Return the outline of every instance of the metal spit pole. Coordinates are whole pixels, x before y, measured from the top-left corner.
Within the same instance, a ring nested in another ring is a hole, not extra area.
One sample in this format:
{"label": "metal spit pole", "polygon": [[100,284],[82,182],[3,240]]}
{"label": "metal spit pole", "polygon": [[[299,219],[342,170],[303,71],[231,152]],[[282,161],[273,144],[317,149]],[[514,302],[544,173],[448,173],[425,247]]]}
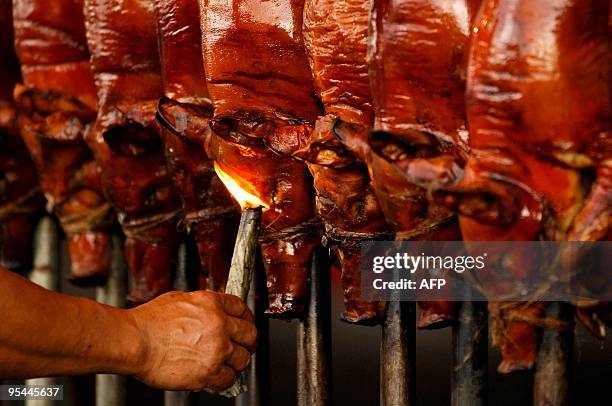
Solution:
{"label": "metal spit pole", "polygon": [[547,318],[558,320],[567,324],[569,328],[560,330],[556,329],[544,329],[538,353],[534,383],[534,406],[565,406],[569,404],[569,384],[571,373],[571,367],[573,355],[573,333],[574,309],[569,303],[559,302],[552,302],[547,310]]}
{"label": "metal spit pole", "polygon": [[[105,286],[96,289],[96,300],[101,303],[116,307],[126,307],[127,266],[124,259],[122,239],[117,236],[113,236],[112,241],[112,248],[109,277]],[[125,406],[127,393],[126,384],[126,377],[118,375],[104,374],[98,374],[96,377],[96,405],[103,406]]]}
{"label": "metal spit pole", "polygon": [[476,406],[483,406],[487,404],[488,345],[488,318],[486,302],[475,302],[467,301],[459,304],[458,322],[453,328],[453,360],[451,406],[461,406],[465,405]]}
{"label": "metal spit pole", "polygon": [[[190,289],[187,271],[188,273],[187,254],[187,246],[184,242],[179,248],[177,258],[177,267],[173,285],[175,291],[189,291]],[[164,391],[164,406],[188,406],[191,402],[192,396],[190,391]]]}
{"label": "metal spit pole", "polygon": [[416,342],[416,304],[412,302],[402,302],[394,300],[388,302],[385,320],[383,321],[380,357],[380,406],[415,406],[415,364]]}
{"label": "metal spit pole", "polygon": [[331,404],[331,394],[330,390],[331,382],[330,366],[331,362],[331,295],[330,268],[327,254],[320,246],[313,254],[311,265],[309,283],[309,294],[305,318],[299,323],[297,332],[298,338],[298,406],[324,406]]}
{"label": "metal spit pole", "polygon": [[[57,226],[54,220],[49,216],[45,216],[38,224],[35,232],[34,243],[34,255],[33,268],[30,274],[30,280],[39,285],[50,290],[59,290],[59,242]],[[25,385],[52,385],[56,383],[55,378],[37,378],[26,380]],[[52,406],[54,402],[49,400],[25,400],[25,406]]]}

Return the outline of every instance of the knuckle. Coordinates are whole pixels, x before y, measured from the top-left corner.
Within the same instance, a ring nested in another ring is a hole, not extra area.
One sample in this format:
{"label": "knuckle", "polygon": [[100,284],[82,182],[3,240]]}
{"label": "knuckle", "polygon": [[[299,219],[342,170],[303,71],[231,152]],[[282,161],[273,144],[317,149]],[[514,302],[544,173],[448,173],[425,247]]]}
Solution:
{"label": "knuckle", "polygon": [[222,300],[222,294],[217,292],[209,291],[205,291],[205,292],[207,295],[208,300],[209,300],[213,303],[217,304],[221,304]]}
{"label": "knuckle", "polygon": [[235,296],[232,296],[233,299],[236,305],[242,314],[248,311],[248,307],[244,301],[239,298]]}
{"label": "knuckle", "polygon": [[207,321],[209,328],[215,331],[224,331],[226,328],[227,321],[224,317],[217,313],[211,313]]}
{"label": "knuckle", "polygon": [[239,370],[245,370],[249,365],[251,361],[251,359],[250,354],[246,353],[240,360],[238,366]]}
{"label": "knuckle", "polygon": [[232,385],[235,381],[236,377],[236,373],[230,368],[224,367],[219,370],[218,374],[215,375],[210,384],[209,387],[214,390],[219,391],[226,389]]}
{"label": "knuckle", "polygon": [[189,292],[192,297],[192,298],[202,303],[206,303],[210,301],[210,292],[199,290],[200,291]]}
{"label": "knuckle", "polygon": [[216,342],[216,343],[213,347],[214,354],[220,361],[222,363],[232,354],[233,350],[233,345],[230,340],[225,337],[220,338]]}
{"label": "knuckle", "polygon": [[230,387],[234,383],[236,378],[236,374],[228,374],[228,376],[221,381],[220,384],[220,389],[223,390],[224,390]]}
{"label": "knuckle", "polygon": [[233,352],[234,351],[234,347],[230,340],[224,340],[223,344],[221,346],[220,351],[222,355],[226,358],[230,356]]}
{"label": "knuckle", "polygon": [[224,365],[224,364],[223,360],[219,357],[219,359],[214,360],[211,366],[211,376],[216,376],[220,374]]}
{"label": "knuckle", "polygon": [[248,338],[251,344],[252,343],[253,344],[257,342],[258,340],[258,333],[257,328],[253,325],[251,324],[249,329],[248,332]]}

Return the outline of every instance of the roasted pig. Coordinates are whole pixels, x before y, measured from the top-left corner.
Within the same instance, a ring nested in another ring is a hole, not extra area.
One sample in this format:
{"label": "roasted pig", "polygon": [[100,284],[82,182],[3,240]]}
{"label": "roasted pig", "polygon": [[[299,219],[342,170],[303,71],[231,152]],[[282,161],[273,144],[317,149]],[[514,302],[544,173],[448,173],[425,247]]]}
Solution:
{"label": "roasted pig", "polygon": [[86,139],[102,169],[102,184],[109,201],[117,212],[119,221],[126,236],[125,253],[130,272],[130,292],[128,298],[132,303],[144,302],[172,288],[172,277],[180,235],[177,229],[177,224],[182,215],[180,201],[167,166],[155,118],[157,103],[162,94],[162,83],[157,43],[155,13],[153,2],[142,0],[85,0],[85,9],[87,36],[98,99],[98,114],[95,123],[86,135]]}
{"label": "roasted pig", "polygon": [[224,291],[238,223],[239,211],[227,190],[215,173],[212,160],[205,154],[205,146],[210,142],[211,132],[208,122],[212,115],[212,105],[207,91],[202,57],[198,0],[160,0],[155,2],[163,84],[164,97],[158,105],[158,120],[167,163],[182,201],[185,227],[196,239],[200,260],[199,289]]}
{"label": "roasted pig", "polygon": [[[466,240],[586,240],[605,239],[609,233],[610,201],[611,197],[609,173],[612,125],[610,40],[608,22],[610,3],[605,1],[496,0],[484,2],[476,24],[468,71],[467,99],[471,154],[462,177],[456,186],[434,194],[434,199],[460,212],[461,231]],[[537,345],[537,326],[552,328],[570,328],[566,324],[543,318],[545,303],[491,303],[493,343],[501,348],[503,359],[498,369],[503,372],[529,368],[535,363]],[[509,270],[518,279],[532,271],[529,267],[515,266]],[[526,259],[519,253],[508,253],[507,263],[519,264]]]}
{"label": "roasted pig", "polygon": [[[375,114],[374,130],[369,138],[370,151],[367,155],[367,163],[372,176],[374,188],[388,222],[395,227],[397,240],[460,240],[461,236],[456,219],[452,212],[442,205],[430,202],[427,197],[429,190],[454,182],[461,174],[468,152],[465,107],[465,75],[471,19],[476,12],[478,0],[447,2],[427,0],[392,1],[388,0],[374,0],[371,17],[369,64]],[[451,302],[423,302],[419,327],[443,327],[455,318],[455,305]]]}
{"label": "roasted pig", "polygon": [[200,4],[204,59],[207,85],[214,109],[214,119],[210,122],[214,133],[210,151],[221,172],[241,190],[255,196],[261,205],[267,206],[262,219],[261,249],[268,280],[269,308],[267,313],[281,317],[291,317],[302,313],[306,291],[305,285],[310,257],[320,238],[311,189],[312,182],[305,165],[291,158],[276,154],[264,144],[272,142],[276,145],[294,141],[294,132],[308,131],[320,113],[320,107],[315,94],[302,37],[303,0],[280,0],[275,2],[202,0]]}
{"label": "roasted pig", "polygon": [[38,170],[41,188],[47,199],[48,205],[57,216],[67,237],[71,261],[71,280],[78,285],[94,285],[103,283],[106,279],[110,260],[111,240],[109,228],[113,223],[112,209],[103,196],[100,180],[100,170],[85,142],[83,136],[88,125],[95,119],[97,106],[95,88],[89,62],[89,54],[86,43],[82,1],[62,0],[54,2],[54,8],[45,0],[18,0],[13,2],[16,50],[21,64],[23,84],[15,89],[15,99],[20,112],[20,131]]}
{"label": "roasted pig", "polygon": [[13,101],[13,91],[15,86],[21,79],[18,61],[13,48],[12,0],[0,0],[0,267],[22,273],[31,269],[32,259],[32,233],[36,219],[44,207],[44,201],[40,192],[36,170],[25,145],[19,135],[17,124],[17,111]]}
{"label": "roasted pig", "polygon": [[289,154],[306,162],[313,177],[316,196],[316,209],[325,226],[325,240],[330,247],[341,270],[345,307],[343,319],[355,323],[373,325],[379,322],[384,312],[384,304],[379,302],[369,302],[361,300],[360,255],[360,241],[367,239],[389,239],[392,235],[371,187],[367,168],[363,163],[368,132],[373,124],[373,114],[366,60],[369,0],[307,0],[305,4],[303,34],[317,92],[324,105],[326,115],[319,117],[313,130],[306,128],[302,131],[287,131],[270,138],[270,147],[284,154]]}

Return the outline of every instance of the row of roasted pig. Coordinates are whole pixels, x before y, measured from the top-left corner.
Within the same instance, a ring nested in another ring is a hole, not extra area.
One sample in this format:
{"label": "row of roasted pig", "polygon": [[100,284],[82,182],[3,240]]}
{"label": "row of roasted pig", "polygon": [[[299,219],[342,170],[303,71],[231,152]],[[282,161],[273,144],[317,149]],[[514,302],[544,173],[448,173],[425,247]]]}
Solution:
{"label": "row of roasted pig", "polygon": [[[260,244],[268,281],[269,314],[289,318],[303,313],[308,265],[314,248],[322,242],[329,247],[342,276],[346,308],[343,319],[356,323],[376,325],[384,315],[384,304],[360,300],[360,241],[376,239],[421,240],[607,240],[610,235],[612,98],[610,2],[606,0],[282,0],[266,1],[244,0],[57,0],[0,0],[2,17],[0,104],[2,186],[0,190],[1,252],[3,267],[24,268],[32,217],[40,208],[39,186],[67,234],[76,283],[102,282],[109,264],[110,230],[117,218],[127,239],[125,249],[131,277],[130,300],[141,303],[171,288],[173,264],[183,229],[195,237],[201,258],[200,288],[223,290],[239,210],[214,170],[240,188],[233,196],[248,195],[265,207]],[[533,366],[539,326],[557,326],[544,318],[545,303],[491,303],[493,341],[503,350],[502,372]],[[440,327],[455,321],[454,302],[425,302],[419,326]],[[577,316],[599,336],[610,318],[606,303],[578,305]],[[12,53],[11,7],[18,60]]]}

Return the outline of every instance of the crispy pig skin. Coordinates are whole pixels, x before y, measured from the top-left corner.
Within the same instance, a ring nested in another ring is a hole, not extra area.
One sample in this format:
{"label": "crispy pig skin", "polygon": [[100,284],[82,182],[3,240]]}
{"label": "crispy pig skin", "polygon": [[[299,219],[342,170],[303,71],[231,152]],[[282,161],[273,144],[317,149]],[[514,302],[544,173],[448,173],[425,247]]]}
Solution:
{"label": "crispy pig skin", "polygon": [[32,237],[35,221],[44,208],[44,200],[39,190],[36,170],[25,145],[19,135],[17,124],[17,112],[13,100],[13,90],[15,85],[21,81],[19,64],[14,49],[12,14],[12,2],[8,0],[0,0],[0,79],[0,139],[0,267],[21,273],[30,271],[32,263]]}
{"label": "crispy pig skin", "polygon": [[[248,0],[223,1],[217,0],[200,0],[202,47],[207,86],[214,109],[214,119],[210,122],[214,133],[210,154],[225,172],[237,180],[239,185],[260,198],[271,207],[263,214],[261,246],[268,282],[269,307],[267,312],[272,316],[284,318],[299,317],[303,312],[309,260],[314,249],[320,240],[311,188],[312,181],[304,164],[283,155],[281,151],[290,140],[292,133],[309,130],[321,112],[314,89],[302,38],[303,0],[278,0],[267,2]],[[276,154],[265,146],[272,138],[283,146]]]}
{"label": "crispy pig skin", "polygon": [[164,96],[158,106],[158,119],[168,167],[172,173],[175,185],[180,195],[185,216],[184,221],[188,231],[192,233],[196,241],[200,260],[199,288],[224,292],[239,218],[239,211],[227,190],[215,173],[212,159],[205,154],[205,147],[210,141],[211,131],[208,122],[213,112],[206,86],[202,55],[198,0],[161,0],[156,2],[157,28],[160,51]]}
{"label": "crispy pig skin", "polygon": [[289,154],[306,162],[314,179],[317,213],[325,224],[325,240],[332,250],[341,269],[345,308],[342,319],[349,322],[367,325],[379,324],[385,309],[384,303],[361,301],[360,254],[360,241],[366,239],[389,239],[392,233],[385,221],[371,186],[367,169],[363,163],[366,136],[373,123],[373,114],[366,60],[369,2],[363,0],[353,1],[306,0],[304,8],[303,37],[315,84],[315,88],[323,103],[326,115],[320,116],[313,130],[305,126],[302,131],[286,131],[278,132],[268,139],[268,143],[274,150]]}
{"label": "crispy pig skin", "polygon": [[[172,108],[167,109],[164,107],[173,102],[169,100],[160,104],[159,110],[160,122],[160,133],[165,152],[167,165],[172,174],[173,180],[181,198],[184,215],[183,221],[187,229],[195,238],[200,260],[200,271],[198,277],[198,288],[224,292],[239,218],[239,212],[225,187],[215,173],[212,160],[205,155],[203,142],[191,142],[188,136],[176,131],[176,127],[166,124],[174,120],[166,120]],[[198,114],[198,121],[203,121],[203,125],[208,126],[207,108],[203,112],[187,112],[187,118]],[[185,105],[175,104],[176,109],[183,114],[186,109]]]}
{"label": "crispy pig skin", "polygon": [[167,166],[155,118],[158,100],[162,94],[162,82],[157,44],[155,12],[153,2],[136,0],[85,0],[85,11],[87,36],[98,99],[98,114],[95,123],[87,134],[86,139],[102,169],[102,182],[106,195],[116,211],[126,237],[125,252],[130,272],[130,292],[128,298],[132,303],[142,303],[172,288],[172,270],[175,264],[179,238],[177,223],[181,215],[180,201]]}
{"label": "crispy pig skin", "polygon": [[[608,31],[609,2],[593,1],[556,1],[496,0],[484,2],[477,20],[468,72],[467,99],[471,154],[461,180],[447,191],[433,193],[435,199],[459,212],[462,232],[466,240],[536,240],[597,239],[608,235],[610,189],[606,174],[610,159],[611,106],[610,101],[610,43]],[[498,369],[503,373],[532,367],[536,359],[537,329],[545,306],[540,303],[524,304],[494,304],[490,306],[494,319],[492,330],[493,342],[501,348],[503,360]],[[520,264],[508,270],[518,279],[529,273],[527,252],[504,258],[509,263]],[[588,195],[587,178],[579,170],[584,168],[595,169],[597,176]],[[525,38],[540,38],[537,42]]]}
{"label": "crispy pig skin", "polygon": [[[427,199],[428,190],[454,182],[461,175],[468,149],[465,110],[465,75],[471,20],[477,10],[479,0],[444,2],[428,0],[374,0],[370,21],[369,68],[374,100],[375,118],[374,130],[369,139],[370,151],[367,156],[367,163],[373,179],[373,185],[388,222],[395,227],[397,240],[415,240],[425,235],[434,240],[440,240],[451,235],[461,239],[453,214],[445,207]],[[422,303],[422,312],[419,326],[425,328],[443,327],[455,319],[455,305],[450,302]]]}
{"label": "crispy pig skin", "polygon": [[320,112],[320,106],[313,90],[312,77],[304,49],[302,34],[302,17],[304,0],[279,0],[264,2],[253,0],[200,0],[203,38],[203,49],[208,90],[214,106],[216,119],[224,118],[246,122],[260,121],[283,122],[290,120],[301,120],[314,123]]}
{"label": "crispy pig skin", "polygon": [[49,206],[57,216],[67,237],[71,262],[71,281],[78,285],[97,285],[105,282],[110,263],[110,240],[109,227],[113,224],[112,210],[104,198],[100,183],[100,170],[82,137],[87,126],[95,118],[96,104],[95,89],[89,63],[89,55],[86,44],[82,1],[72,0],[55,1],[52,8],[46,0],[20,0],[14,2],[13,10],[15,25],[16,49],[21,65],[23,84],[15,88],[15,99],[20,111],[20,131],[38,171],[41,188],[45,195]]}
{"label": "crispy pig skin", "polygon": [[201,43],[202,43],[199,14],[198,0],[160,0],[155,2],[158,39],[159,44],[164,95],[177,102],[205,106],[210,106],[210,100],[206,86]]}
{"label": "crispy pig skin", "polygon": [[471,18],[475,13],[478,1],[440,2],[425,0],[398,1],[385,0],[374,2],[370,20],[369,64],[375,110],[375,130],[368,140],[372,151],[368,155],[368,163],[385,215],[403,238],[410,238],[429,230],[437,224],[447,221],[453,214],[445,208],[427,201],[425,189],[452,183],[461,175],[468,148],[464,98],[465,94],[465,66],[469,44]]}
{"label": "crispy pig skin", "polygon": [[320,240],[316,222],[313,216],[314,209],[311,196],[311,180],[304,165],[292,159],[277,155],[259,142],[253,142],[247,146],[232,142],[213,133],[210,149],[212,154],[222,170],[234,179],[246,190],[257,197],[270,208],[262,215],[262,234],[260,242],[266,272],[269,301],[268,315],[287,319],[303,313],[308,265],[313,251]]}

